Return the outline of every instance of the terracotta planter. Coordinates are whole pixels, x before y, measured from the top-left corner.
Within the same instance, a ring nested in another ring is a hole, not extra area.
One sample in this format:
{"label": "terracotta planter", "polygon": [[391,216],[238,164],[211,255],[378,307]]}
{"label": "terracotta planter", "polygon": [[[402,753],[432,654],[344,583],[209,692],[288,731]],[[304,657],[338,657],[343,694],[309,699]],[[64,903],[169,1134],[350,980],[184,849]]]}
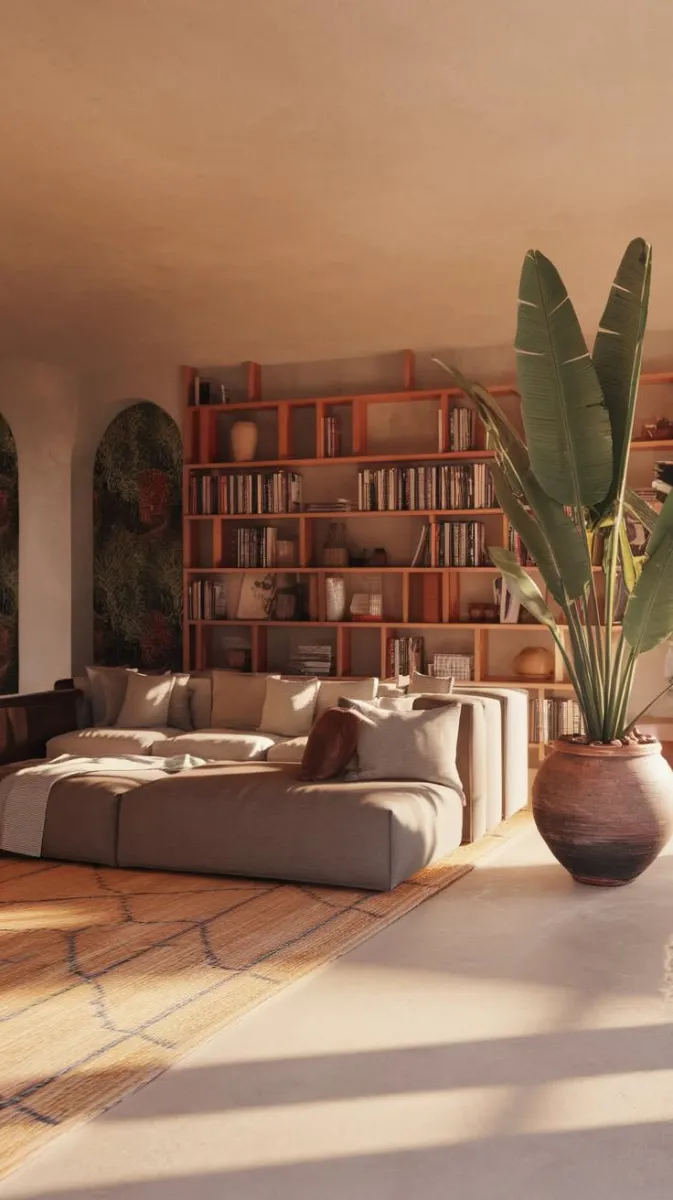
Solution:
{"label": "terracotta planter", "polygon": [[659,742],[624,746],[587,746],[562,739],[554,742],[552,751],[538,772],[533,787],[533,814],[539,832],[559,862],[580,882],[602,886],[618,886],[632,881],[654,861],[673,832],[673,772],[661,755]]}

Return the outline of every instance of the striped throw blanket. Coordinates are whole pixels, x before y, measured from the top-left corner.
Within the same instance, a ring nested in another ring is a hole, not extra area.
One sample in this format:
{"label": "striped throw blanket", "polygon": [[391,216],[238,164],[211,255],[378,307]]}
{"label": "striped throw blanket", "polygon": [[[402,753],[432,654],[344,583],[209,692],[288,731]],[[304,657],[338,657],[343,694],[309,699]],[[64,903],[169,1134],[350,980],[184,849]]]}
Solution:
{"label": "striped throw blanket", "polygon": [[159,777],[205,765],[205,760],[189,755],[166,757],[131,755],[98,758],[62,755],[47,762],[21,769],[0,781],[0,849],[14,853],[38,858],[41,853],[43,833],[50,790],[59,780],[73,776],[145,773]]}

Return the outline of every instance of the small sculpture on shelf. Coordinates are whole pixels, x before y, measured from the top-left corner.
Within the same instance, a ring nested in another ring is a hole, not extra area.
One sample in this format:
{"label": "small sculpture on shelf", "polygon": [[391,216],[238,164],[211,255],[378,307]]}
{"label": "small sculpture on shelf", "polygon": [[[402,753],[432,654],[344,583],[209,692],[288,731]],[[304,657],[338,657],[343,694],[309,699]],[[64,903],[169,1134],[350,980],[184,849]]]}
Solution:
{"label": "small sculpture on shelf", "polygon": [[660,440],[664,441],[669,440],[673,440],[673,421],[666,418],[659,418],[656,422],[643,424],[642,436],[643,440],[651,440],[655,441]]}
{"label": "small sculpture on shelf", "polygon": [[255,422],[251,420],[238,420],[232,425],[230,435],[232,460],[236,462],[248,462],[253,460],[257,446],[258,432]]}

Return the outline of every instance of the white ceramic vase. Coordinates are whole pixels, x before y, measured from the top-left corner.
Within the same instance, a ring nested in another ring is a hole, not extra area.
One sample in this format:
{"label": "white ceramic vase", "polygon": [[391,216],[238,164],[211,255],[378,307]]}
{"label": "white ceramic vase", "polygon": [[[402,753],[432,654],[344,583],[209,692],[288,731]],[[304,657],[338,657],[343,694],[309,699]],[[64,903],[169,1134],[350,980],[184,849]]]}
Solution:
{"label": "white ceramic vase", "polygon": [[343,620],[346,608],[346,592],[344,578],[337,576],[326,576],[325,581],[325,594],[326,616],[327,621],[334,621],[339,622]]}
{"label": "white ceramic vase", "polygon": [[237,462],[245,462],[253,460],[257,446],[258,432],[255,422],[250,420],[239,420],[232,425],[230,438],[232,459]]}

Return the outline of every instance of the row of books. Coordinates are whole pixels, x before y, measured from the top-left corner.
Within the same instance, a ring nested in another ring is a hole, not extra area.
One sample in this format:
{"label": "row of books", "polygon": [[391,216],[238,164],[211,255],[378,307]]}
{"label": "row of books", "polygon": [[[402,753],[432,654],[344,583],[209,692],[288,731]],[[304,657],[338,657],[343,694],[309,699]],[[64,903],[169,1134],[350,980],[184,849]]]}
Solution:
{"label": "row of books", "polygon": [[484,525],[480,522],[470,521],[464,522],[455,521],[441,523],[438,528],[437,566],[477,567],[487,565],[486,534]]}
{"label": "row of books", "polygon": [[358,507],[360,511],[408,511],[432,509],[444,510],[489,508],[495,506],[495,496],[491,476],[485,463],[447,464],[408,467],[394,466],[375,469],[365,468],[358,472]]}
{"label": "row of books", "polygon": [[386,645],[386,677],[409,676],[422,670],[424,638],[420,637],[388,637]]}
{"label": "row of books", "polygon": [[276,546],[278,534],[277,528],[270,526],[250,526],[237,529],[234,550],[235,566],[243,568],[267,568],[276,566]]}
{"label": "row of books", "polygon": [[579,705],[576,699],[547,698],[530,700],[529,714],[530,738],[532,742],[549,742],[562,735],[580,734],[585,732],[584,722]]}
{"label": "row of books", "polygon": [[520,535],[510,526],[508,536],[508,547],[515,555],[519,564],[523,566],[535,566],[535,561],[523,542]]}
{"label": "row of books", "polygon": [[190,515],[293,513],[301,510],[301,476],[294,472],[278,470],[268,475],[260,473],[233,473],[191,472],[189,480],[188,506]]}
{"label": "row of books", "polygon": [[485,528],[481,522],[440,522],[433,526],[426,524],[421,529],[411,563],[411,567],[480,566],[489,565],[490,561],[487,554]]}
{"label": "row of books", "polygon": [[188,620],[224,620],[227,616],[226,589],[224,584],[206,580],[194,580],[189,584],[187,594]]}
{"label": "row of books", "polygon": [[317,676],[321,677],[330,676],[332,669],[332,647],[328,644],[306,644],[297,646],[289,664],[288,673],[303,676]]}
{"label": "row of books", "polygon": [[[449,410],[448,431],[448,451],[467,451],[475,448],[475,439],[477,419],[473,411],[464,407],[454,406]],[[443,449],[440,441],[440,450]]]}
{"label": "row of books", "polygon": [[322,439],[323,451],[324,455],[331,458],[336,457],[340,454],[341,439],[340,436],[340,424],[338,418],[331,416],[324,416],[321,420]]}

